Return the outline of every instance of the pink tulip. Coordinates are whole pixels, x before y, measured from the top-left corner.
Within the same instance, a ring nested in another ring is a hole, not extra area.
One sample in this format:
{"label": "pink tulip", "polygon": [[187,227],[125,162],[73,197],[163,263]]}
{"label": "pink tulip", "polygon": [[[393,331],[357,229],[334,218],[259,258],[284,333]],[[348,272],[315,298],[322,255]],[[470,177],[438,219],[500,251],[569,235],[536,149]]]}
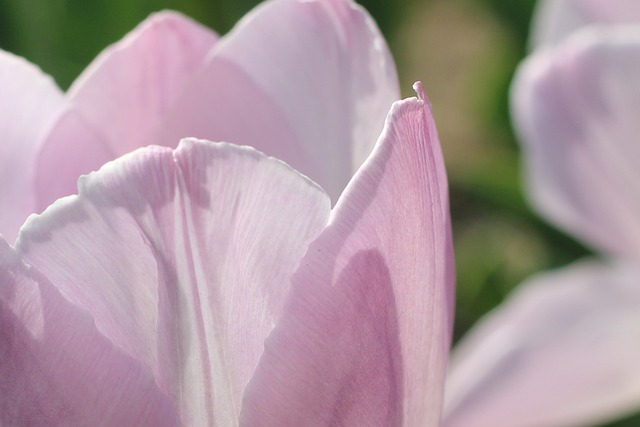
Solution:
{"label": "pink tulip", "polygon": [[365,11],[348,0],[283,0],[265,3],[253,11],[223,38],[178,13],[165,12],[151,16],[120,42],[104,51],[63,96],[48,77],[26,62],[7,53],[0,54],[0,91],[5,112],[0,127],[4,139],[0,154],[3,184],[0,188],[0,233],[12,242],[28,214],[41,211],[59,197],[75,193],[77,178],[136,148],[152,144],[175,147],[182,136],[249,145],[285,161],[324,187],[334,202],[373,147],[392,102],[400,98],[395,67],[380,32]]}
{"label": "pink tulip", "polygon": [[582,261],[558,271],[539,275],[524,283],[506,303],[488,316],[468,334],[454,354],[447,388],[446,427],[564,427],[594,425],[640,410],[640,215],[640,59],[640,26],[599,26],[584,27],[554,46],[536,52],[521,65],[512,87],[512,105],[516,127],[522,141],[529,193],[536,208],[551,221],[577,237],[602,255],[601,259]]}
{"label": "pink tulip", "polygon": [[[396,91],[394,70],[377,30],[363,10],[346,0],[299,1],[279,0],[258,8],[228,36],[194,62],[192,55],[214,37],[184,18],[169,13],[155,17],[102,56],[65,97],[30,65],[4,54],[2,71],[16,93],[16,104],[6,108],[2,126],[10,137],[0,159],[13,168],[10,156],[30,167],[31,176],[15,181],[29,196],[22,212],[64,192],[71,176],[144,143],[169,140],[178,132],[202,131],[279,154],[318,182],[252,148],[187,138],[176,148],[154,146],[136,150],[79,179],[79,194],[57,200],[40,215],[29,216],[12,247],[0,237],[0,424],[10,426],[322,426],[335,425],[434,426],[439,424],[453,313],[454,275],[446,176],[433,116],[420,84],[415,85],[418,96],[394,103],[383,126],[375,121],[388,95]],[[373,150],[351,179],[372,131],[382,130]],[[2,197],[19,199],[18,188],[3,190]],[[332,195],[340,195],[332,210]]]}

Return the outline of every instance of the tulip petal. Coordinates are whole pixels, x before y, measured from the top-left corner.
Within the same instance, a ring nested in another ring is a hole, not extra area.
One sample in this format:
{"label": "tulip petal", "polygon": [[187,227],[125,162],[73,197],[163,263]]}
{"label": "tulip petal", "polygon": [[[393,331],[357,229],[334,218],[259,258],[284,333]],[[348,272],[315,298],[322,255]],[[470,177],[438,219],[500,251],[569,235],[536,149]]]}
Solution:
{"label": "tulip petal", "polygon": [[556,44],[575,31],[586,26],[593,24],[615,25],[620,24],[640,24],[640,3],[636,0],[540,0],[537,5],[532,24],[532,47],[548,46]]}
{"label": "tulip petal", "polygon": [[190,136],[249,145],[285,161],[324,187],[335,202],[353,174],[371,151],[392,102],[400,98],[395,67],[384,40],[375,24],[365,11],[350,0],[280,0],[267,2],[248,14],[212,51],[207,64],[185,93],[159,136],[171,140],[181,137]]}
{"label": "tulip petal", "polygon": [[176,151],[158,147],[143,148],[80,180],[80,196],[61,200],[39,217],[32,217],[21,230],[15,249],[43,272],[68,300],[92,314],[97,329],[127,354],[149,366],[161,390],[173,399],[185,425],[236,425],[243,391],[258,362],[265,338],[274,326],[290,287],[290,278],[309,244],[325,226],[331,206],[327,196],[317,186],[282,163],[246,147],[184,139]]}
{"label": "tulip petal", "polygon": [[329,226],[310,247],[293,279],[292,296],[278,325],[266,343],[265,352],[245,395],[240,424],[249,426],[406,425],[437,426],[439,422],[453,313],[453,259],[449,225],[447,183],[437,135],[430,109],[425,100],[413,98],[394,103],[377,147],[349,185],[333,212]]}
{"label": "tulip petal", "polygon": [[35,159],[37,172],[35,182],[29,182],[34,187],[35,199],[34,207],[30,213],[37,213],[41,212],[58,197],[76,193],[77,181],[80,176],[94,170],[98,170],[102,165],[117,157],[110,147],[104,135],[89,123],[77,109],[67,107],[55,118],[55,124],[47,133],[47,143],[43,144]]}
{"label": "tulip petal", "polygon": [[[94,171],[103,164],[134,149],[153,143],[156,129],[193,74],[202,64],[206,54],[215,43],[217,36],[188,18],[174,12],[163,12],[153,15],[142,23],[121,41],[108,48],[90,65],[69,90],[67,110],[45,140],[43,152],[39,157],[39,171],[37,183],[39,189],[38,212],[44,209],[57,198],[75,193],[78,176]],[[177,144],[178,138],[171,142],[173,147]]]}
{"label": "tulip petal", "polygon": [[149,371],[142,365],[124,354],[97,331],[90,316],[63,298],[47,279],[23,262],[0,237],[0,424],[8,426],[66,426],[73,427],[96,426],[158,426],[167,427],[180,425],[174,406],[157,388]]}
{"label": "tulip petal", "polygon": [[523,64],[517,74],[512,90],[512,109],[523,146],[531,197],[536,207],[552,221],[598,249],[637,259],[640,252],[640,187],[632,184],[640,182],[640,148],[637,129],[640,107],[640,28],[618,28],[614,29],[586,29],[572,37],[558,48],[534,55]]}
{"label": "tulip petal", "polygon": [[640,333],[640,270],[620,264],[609,265],[593,262],[584,262],[559,271],[541,275],[523,284],[507,303],[488,316],[466,336],[454,352],[451,370],[447,384],[446,427],[545,427],[594,425],[635,410],[640,404],[640,345],[637,338]]}
{"label": "tulip petal", "polygon": [[0,134],[2,138],[0,145],[0,205],[0,233],[9,241],[14,241],[19,228],[27,217],[34,209],[34,194],[32,187],[35,159],[41,135],[51,123],[52,117],[61,106],[63,101],[62,93],[51,78],[43,74],[38,68],[21,58],[0,50]]}

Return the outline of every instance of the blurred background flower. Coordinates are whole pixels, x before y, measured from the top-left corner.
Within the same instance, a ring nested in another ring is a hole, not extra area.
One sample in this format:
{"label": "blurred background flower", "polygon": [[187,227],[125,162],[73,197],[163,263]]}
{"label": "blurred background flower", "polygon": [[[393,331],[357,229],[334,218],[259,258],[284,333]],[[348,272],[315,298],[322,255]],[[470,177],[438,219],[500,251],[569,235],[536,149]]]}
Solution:
{"label": "blurred background flower", "polygon": [[[529,198],[543,216],[582,240],[601,255],[526,280],[500,308],[484,318],[457,345],[448,382],[447,426],[533,427],[593,425],[639,411],[637,335],[640,324],[638,304],[638,235],[637,196],[626,192],[636,190],[638,91],[640,32],[640,2],[624,0],[541,0],[533,23],[531,45],[533,52],[520,66],[511,86],[511,112],[522,144]],[[626,421],[626,425],[637,425],[637,419]]]}
{"label": "blurred background flower", "polygon": [[[512,289],[532,273],[565,265],[589,253],[583,246],[533,213],[524,198],[520,179],[519,150],[513,135],[508,110],[508,89],[516,66],[526,54],[530,20],[535,0],[406,0],[391,2],[387,0],[360,0],[377,21],[390,44],[396,60],[404,96],[412,96],[411,85],[415,80],[422,80],[433,105],[449,171],[458,275],[456,338],[460,337],[478,318],[503,301]],[[243,15],[260,1],[254,0],[97,0],[90,2],[79,0],[5,0],[0,5],[0,47],[25,57],[53,76],[62,88],[66,89],[72,81],[106,45],[117,41],[152,12],[168,8],[178,10],[223,34]],[[640,416],[607,425],[611,427],[638,426]]]}

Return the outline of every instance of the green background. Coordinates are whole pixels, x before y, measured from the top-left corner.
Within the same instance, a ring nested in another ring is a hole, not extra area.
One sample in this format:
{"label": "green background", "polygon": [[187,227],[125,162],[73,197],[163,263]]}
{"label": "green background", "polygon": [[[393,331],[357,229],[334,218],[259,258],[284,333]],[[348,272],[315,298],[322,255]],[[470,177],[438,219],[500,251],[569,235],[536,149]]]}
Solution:
{"label": "green background", "polygon": [[[525,54],[530,19],[534,4],[534,0],[360,0],[378,22],[389,43],[397,63],[404,95],[411,96],[411,84],[422,79],[433,104],[450,176],[451,200],[457,262],[458,289],[455,336],[457,340],[480,317],[504,300],[511,290],[532,273],[562,266],[589,253],[587,249],[540,218],[529,208],[521,186],[518,146],[512,132],[508,110],[508,89],[515,68]],[[0,47],[25,57],[53,76],[62,88],[67,88],[73,80],[104,47],[118,40],[152,12],[164,9],[179,10],[223,34],[259,1],[250,0],[3,0],[0,4]],[[628,427],[640,425],[640,415],[607,426]]]}

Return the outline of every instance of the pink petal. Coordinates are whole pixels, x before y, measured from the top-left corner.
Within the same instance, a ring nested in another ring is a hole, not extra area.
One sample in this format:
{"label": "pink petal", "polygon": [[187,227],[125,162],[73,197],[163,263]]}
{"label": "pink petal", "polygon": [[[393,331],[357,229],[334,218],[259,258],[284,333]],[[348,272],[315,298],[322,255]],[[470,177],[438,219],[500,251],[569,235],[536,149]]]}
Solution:
{"label": "pink petal", "polygon": [[265,352],[244,398],[241,425],[253,426],[402,425],[438,426],[453,314],[453,259],[449,223],[447,184],[437,135],[430,108],[423,99],[422,86],[417,86],[421,99],[412,98],[394,104],[374,152],[349,185],[333,212],[329,226],[310,247],[293,279],[292,296],[278,325],[266,343]]}
{"label": "pink petal", "polygon": [[[175,12],[163,12],[152,16],[141,24],[121,41],[106,49],[75,82],[68,94],[68,111],[52,130],[44,143],[44,149],[39,159],[38,187],[39,191],[38,209],[42,210],[57,198],[74,193],[78,176],[97,169],[102,164],[134,149],[149,144],[160,124],[187,82],[203,63],[205,55],[215,43],[217,36],[189,19]],[[171,146],[175,146],[180,139],[171,140]],[[84,160],[89,152],[89,158]]]}
{"label": "pink petal", "polygon": [[632,28],[588,29],[580,32],[555,49],[534,55],[523,64],[517,74],[512,90],[512,107],[516,125],[523,143],[530,193],[537,208],[555,223],[597,248],[638,259],[640,252],[640,187],[633,184],[640,182],[640,146],[638,142],[638,119],[640,105],[640,29]]}
{"label": "pink petal", "polygon": [[450,375],[447,384],[446,427],[543,427],[595,425],[635,410],[640,406],[640,345],[637,338],[640,333],[640,270],[624,265],[607,265],[592,262],[575,265],[558,272],[541,275],[522,285],[506,304],[488,316],[461,342],[454,353]]}
{"label": "pink petal", "polygon": [[41,212],[54,200],[59,197],[76,193],[77,181],[80,176],[94,170],[98,169],[105,163],[116,157],[103,134],[89,123],[78,110],[67,106],[55,119],[55,126],[47,132],[47,140],[34,159],[36,174],[35,182],[29,182],[35,189],[35,198],[36,202],[31,212]]}
{"label": "pink petal", "polygon": [[52,79],[41,72],[38,68],[21,58],[0,50],[0,136],[2,140],[0,144],[0,232],[8,241],[13,241],[17,235],[19,227],[34,209],[34,193],[32,189],[32,183],[34,171],[34,162],[40,137],[50,123],[56,110],[60,108],[63,100],[62,94]]}
{"label": "pink petal", "polygon": [[176,412],[170,401],[157,388],[152,377],[144,365],[125,355],[97,331],[90,316],[63,298],[51,283],[36,270],[25,264],[0,237],[0,423],[4,426],[67,426],[71,427],[98,426],[130,426],[167,427],[180,425]]}
{"label": "pink petal", "polygon": [[537,47],[556,44],[575,31],[592,24],[614,25],[619,24],[640,24],[640,3],[636,0],[539,0],[532,24],[532,47]]}
{"label": "pink petal", "polygon": [[16,244],[17,251],[42,271],[68,300],[92,314],[97,329],[127,355],[143,362],[150,368],[160,389],[173,400],[186,426],[236,425],[244,389],[257,365],[266,338],[279,315],[290,286],[289,281],[308,245],[326,225],[330,206],[329,198],[314,184],[275,159],[268,158],[250,148],[185,139],[176,151],[157,147],[142,149],[111,163],[80,181],[80,196],[64,199],[25,224]]}
{"label": "pink petal", "polygon": [[185,135],[249,145],[283,160],[321,184],[335,201],[353,174],[371,151],[391,103],[400,97],[394,64],[383,38],[372,20],[363,9],[350,0],[279,0],[264,3],[246,16],[212,51],[206,67],[195,80],[175,107],[166,127],[160,131],[160,137],[169,142]]}

